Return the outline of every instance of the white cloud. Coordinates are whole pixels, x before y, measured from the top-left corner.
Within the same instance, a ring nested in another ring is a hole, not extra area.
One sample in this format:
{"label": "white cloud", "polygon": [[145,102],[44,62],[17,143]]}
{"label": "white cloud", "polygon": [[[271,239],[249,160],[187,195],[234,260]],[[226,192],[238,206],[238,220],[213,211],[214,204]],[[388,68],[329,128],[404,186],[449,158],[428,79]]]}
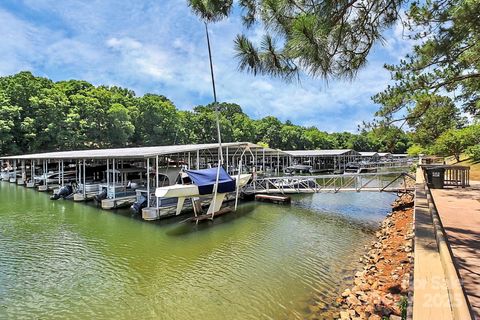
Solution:
{"label": "white cloud", "polygon": [[[38,74],[51,76],[54,80],[81,78],[96,84],[117,85],[132,88],[139,94],[153,92],[166,95],[181,109],[212,102],[211,82],[203,23],[191,13],[183,0],[119,2],[111,0],[53,2],[45,0],[26,0],[28,7],[43,16],[48,15],[55,24],[51,25],[43,19],[28,20],[0,8],[0,32],[3,36],[0,46],[0,74],[10,74],[27,68]],[[241,27],[238,16],[210,26],[214,66],[219,100],[239,103],[248,114],[256,118],[272,115],[304,125],[315,125],[327,131],[354,130],[359,122],[370,119],[377,108],[369,97],[384,88],[390,76],[382,67],[386,59],[394,63],[412,45],[399,37],[399,28],[389,31],[386,47],[376,46],[369,63],[354,81],[332,81],[327,85],[321,80],[304,79],[301,84],[292,83],[287,84],[279,80],[238,72],[233,50],[233,40]],[[257,28],[249,31],[257,40],[261,33]]]}
{"label": "white cloud", "polygon": [[119,53],[120,58],[120,63],[124,70],[127,70],[133,74],[135,72],[142,73],[147,76],[152,76],[155,80],[164,81],[171,81],[173,72],[174,72],[171,68],[171,61],[169,61],[168,55],[160,49],[150,45],[146,45],[137,40],[126,37],[128,38],[109,38],[106,43],[108,47]]}

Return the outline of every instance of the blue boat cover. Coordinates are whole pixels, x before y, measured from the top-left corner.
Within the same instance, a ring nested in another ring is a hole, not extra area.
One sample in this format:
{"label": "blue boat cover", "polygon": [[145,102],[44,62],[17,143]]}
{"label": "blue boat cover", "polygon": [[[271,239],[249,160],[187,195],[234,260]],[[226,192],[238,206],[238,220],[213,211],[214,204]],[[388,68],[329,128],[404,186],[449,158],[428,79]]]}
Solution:
{"label": "blue boat cover", "polygon": [[[186,172],[194,184],[198,186],[200,195],[211,194],[213,193],[213,189],[216,182],[217,168],[215,167],[213,168],[204,169],[198,170],[186,170]],[[231,192],[235,191],[236,184],[232,177],[227,173],[223,167],[220,167],[218,189],[218,193],[224,193]]]}

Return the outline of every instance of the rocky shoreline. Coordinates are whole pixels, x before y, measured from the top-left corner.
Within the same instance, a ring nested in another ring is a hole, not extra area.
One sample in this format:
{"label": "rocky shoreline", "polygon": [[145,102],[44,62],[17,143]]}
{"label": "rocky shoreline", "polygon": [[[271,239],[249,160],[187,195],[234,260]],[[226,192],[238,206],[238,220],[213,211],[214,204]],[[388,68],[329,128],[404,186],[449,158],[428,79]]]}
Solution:
{"label": "rocky shoreline", "polygon": [[412,271],[413,259],[412,241],[413,237],[412,223],[413,219],[413,194],[406,193],[400,196],[392,205],[392,212],[385,218],[376,234],[376,240],[369,246],[368,251],[360,260],[364,268],[356,272],[353,286],[344,291],[338,301],[340,312],[336,317],[343,320],[352,319],[366,319],[371,320],[392,319],[398,320],[402,318],[402,312],[406,310],[407,299],[410,277]]}

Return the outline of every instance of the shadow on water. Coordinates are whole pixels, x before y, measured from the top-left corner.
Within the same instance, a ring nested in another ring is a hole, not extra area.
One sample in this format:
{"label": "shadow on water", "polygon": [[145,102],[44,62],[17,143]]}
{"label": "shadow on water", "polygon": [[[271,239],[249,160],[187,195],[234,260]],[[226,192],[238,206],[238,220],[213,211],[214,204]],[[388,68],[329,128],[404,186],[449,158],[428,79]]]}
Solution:
{"label": "shadow on water", "polygon": [[208,220],[202,221],[197,224],[193,222],[186,220],[194,214],[190,213],[183,214],[178,217],[172,217],[171,220],[177,220],[178,224],[166,232],[167,235],[172,236],[181,236],[186,235],[193,232],[198,232],[210,230],[212,228],[222,225],[233,224],[239,219],[245,218],[248,215],[252,214],[255,209],[255,206],[249,206],[245,203],[239,203],[239,206],[236,212],[233,211],[227,214],[214,219],[215,220]]}

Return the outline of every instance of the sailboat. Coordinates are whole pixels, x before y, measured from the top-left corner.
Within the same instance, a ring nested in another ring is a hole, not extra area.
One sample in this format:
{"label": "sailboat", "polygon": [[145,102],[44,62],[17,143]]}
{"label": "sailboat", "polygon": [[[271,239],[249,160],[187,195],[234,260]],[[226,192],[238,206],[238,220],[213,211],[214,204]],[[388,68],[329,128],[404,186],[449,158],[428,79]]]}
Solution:
{"label": "sailboat", "polygon": [[[180,214],[187,198],[191,197],[196,219],[191,220],[196,222],[206,219],[213,219],[216,213],[218,215],[223,214],[220,210],[227,194],[232,192],[236,192],[235,201],[235,210],[238,202],[239,191],[249,180],[252,174],[241,174],[241,159],[239,165],[239,175],[235,178],[230,176],[223,167],[223,155],[218,106],[217,99],[209,35],[207,24],[205,21],[206,37],[208,48],[213,94],[215,108],[218,145],[218,163],[217,167],[197,170],[186,170],[182,175],[182,183],[170,186],[156,188],[155,196],[160,198],[169,197],[173,197],[178,198],[176,210],[176,215]],[[201,209],[199,198],[208,196],[213,196],[206,214],[199,217],[198,214]]]}
{"label": "sailboat", "polygon": [[[182,184],[178,184],[170,186],[156,188],[155,196],[161,198],[178,198],[176,210],[177,215],[181,213],[186,199],[191,198],[193,203],[201,199],[199,198],[213,196],[206,214],[209,217],[213,218],[214,214],[219,212],[227,194],[232,192],[236,192],[238,197],[238,191],[247,184],[251,177],[251,174],[240,174],[236,177],[231,177],[222,166],[218,168],[212,168],[197,170],[187,170],[182,173]],[[220,173],[217,181],[217,171],[221,172]]]}

